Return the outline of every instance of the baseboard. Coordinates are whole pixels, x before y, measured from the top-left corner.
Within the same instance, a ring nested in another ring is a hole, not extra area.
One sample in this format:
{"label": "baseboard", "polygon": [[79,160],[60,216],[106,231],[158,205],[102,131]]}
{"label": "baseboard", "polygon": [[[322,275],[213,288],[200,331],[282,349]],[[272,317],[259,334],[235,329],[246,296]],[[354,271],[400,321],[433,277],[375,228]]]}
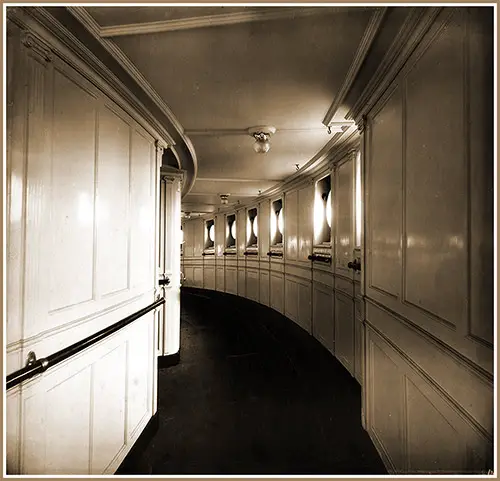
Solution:
{"label": "baseboard", "polygon": [[177,353],[169,355],[163,356],[158,356],[158,369],[162,369],[174,366],[180,363],[180,349]]}
{"label": "baseboard", "polygon": [[138,464],[138,461],[157,432],[159,427],[159,415],[157,411],[148,422],[137,440],[116,471],[115,474],[130,474]]}

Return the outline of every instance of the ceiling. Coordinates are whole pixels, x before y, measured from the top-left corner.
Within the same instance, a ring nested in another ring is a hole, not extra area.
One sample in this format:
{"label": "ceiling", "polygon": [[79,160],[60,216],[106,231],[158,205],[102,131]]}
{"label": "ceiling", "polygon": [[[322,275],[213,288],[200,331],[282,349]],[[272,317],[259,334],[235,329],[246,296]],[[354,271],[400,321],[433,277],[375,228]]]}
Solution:
{"label": "ceiling", "polygon": [[[245,203],[274,187],[323,153],[335,141],[355,131],[355,125],[344,118],[350,106],[344,102],[356,63],[360,67],[375,36],[374,18],[385,13],[382,8],[354,7],[227,7],[155,6],[86,7],[85,14],[92,19],[100,36],[120,51],[142,75],[142,81],[155,91],[173,113],[194,147],[197,164],[196,181],[188,194],[183,196],[182,209],[195,214],[217,211],[221,206],[219,194],[229,194],[229,204]],[[248,128],[260,125],[272,125],[277,131],[271,138],[271,150],[265,154],[256,154],[252,148],[254,140],[247,132]],[[324,121],[328,113],[330,122],[344,123],[342,127],[337,126],[338,133],[329,133]]]}

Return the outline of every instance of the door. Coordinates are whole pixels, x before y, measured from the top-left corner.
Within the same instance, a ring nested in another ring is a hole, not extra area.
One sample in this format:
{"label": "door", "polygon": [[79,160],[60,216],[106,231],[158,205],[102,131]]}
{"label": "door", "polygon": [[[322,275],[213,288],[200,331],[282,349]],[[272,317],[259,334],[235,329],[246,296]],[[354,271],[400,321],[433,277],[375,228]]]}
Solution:
{"label": "door", "polygon": [[[8,374],[24,366],[30,351],[42,359],[150,305],[155,300],[155,281],[156,195],[159,182],[154,138],[111,99],[105,96],[88,80],[94,74],[86,70],[84,76],[64,62],[40,36],[22,30],[14,21],[8,21],[7,190],[7,275],[6,370]],[[9,474],[113,474],[154,413],[156,393],[155,312],[151,311],[115,334],[7,391],[7,470]]]}
{"label": "door", "polygon": [[158,332],[158,355],[163,356],[177,354],[180,347],[180,292],[181,270],[181,195],[182,173],[176,169],[164,167],[161,172],[159,216],[158,280],[161,294],[166,300],[159,315]]}
{"label": "door", "polygon": [[354,188],[355,170],[354,153],[351,153],[345,160],[340,162],[335,170],[335,217],[336,221],[335,230],[335,350],[335,354],[350,373],[354,376],[355,336],[354,295],[354,271],[351,266],[355,256],[355,203]]}

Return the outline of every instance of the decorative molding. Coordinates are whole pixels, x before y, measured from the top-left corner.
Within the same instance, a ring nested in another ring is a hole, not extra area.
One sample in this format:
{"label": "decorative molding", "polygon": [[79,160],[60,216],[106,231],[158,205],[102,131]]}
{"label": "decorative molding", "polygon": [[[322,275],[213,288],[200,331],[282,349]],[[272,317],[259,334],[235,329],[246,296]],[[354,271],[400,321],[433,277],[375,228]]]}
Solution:
{"label": "decorative molding", "polygon": [[[188,178],[184,190],[184,195],[188,193],[194,184],[198,167],[196,153],[193,145],[189,138],[185,135],[184,129],[169,107],[137,68],[123,52],[119,47],[110,40],[101,37],[100,30],[101,28],[90,14],[86,11],[84,7],[71,7],[65,7],[89,32],[100,44],[104,49],[114,57],[117,62],[132,78],[169,120],[186,145],[193,162],[193,174],[192,178]],[[167,139],[170,147],[180,164],[176,149],[173,148],[176,144],[169,135]]]}
{"label": "decorative molding", "polygon": [[146,108],[102,62],[77,38],[53,17],[41,7],[33,7],[28,10],[18,9],[8,9],[9,18],[22,28],[29,31],[35,35],[44,35],[45,41],[49,44],[53,54],[58,56],[70,66],[76,70],[102,92],[133,117],[135,121],[151,135],[156,138],[160,137],[165,139],[170,143],[174,143],[166,129],[156,120]]}
{"label": "decorative molding", "polygon": [[340,89],[337,93],[322,123],[327,126],[330,125],[331,121],[345,97],[351,88],[368,53],[376,36],[380,29],[388,7],[382,7],[375,10],[371,17],[367,27],[364,33],[353,60],[342,85]]}
{"label": "decorative molding", "polygon": [[31,32],[27,32],[25,31],[23,35],[22,40],[23,45],[27,48],[41,60],[45,62],[51,62],[53,58],[52,52],[49,46],[37,36],[36,36]]}
{"label": "decorative molding", "polygon": [[346,115],[346,119],[354,119],[358,122],[361,115],[367,113],[373,105],[395,77],[441,11],[443,7],[431,7],[424,9],[417,7],[413,7],[378,67],[375,73],[352,108]]}
{"label": "decorative molding", "polygon": [[[104,27],[100,27],[100,34],[102,38],[130,35],[136,35],[157,33],[202,28],[232,25],[244,23],[289,19],[315,15],[325,15],[324,8],[312,7],[292,8],[288,7],[280,8],[276,7],[274,8],[263,8],[253,11],[211,15],[170,20],[120,25]],[[342,8],[330,8],[326,14],[338,13]]]}

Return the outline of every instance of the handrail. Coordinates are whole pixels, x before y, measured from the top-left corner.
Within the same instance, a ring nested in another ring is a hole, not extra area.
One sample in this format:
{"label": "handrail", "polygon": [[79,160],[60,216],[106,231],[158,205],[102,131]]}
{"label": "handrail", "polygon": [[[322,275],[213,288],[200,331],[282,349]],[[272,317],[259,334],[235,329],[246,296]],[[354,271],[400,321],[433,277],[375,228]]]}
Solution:
{"label": "handrail", "polygon": [[6,389],[8,390],[26,380],[38,374],[76,354],[116,332],[156,308],[165,303],[164,297],[158,299],[153,303],[98,332],[63,349],[45,358],[41,358],[18,370],[8,375],[6,379]]}

